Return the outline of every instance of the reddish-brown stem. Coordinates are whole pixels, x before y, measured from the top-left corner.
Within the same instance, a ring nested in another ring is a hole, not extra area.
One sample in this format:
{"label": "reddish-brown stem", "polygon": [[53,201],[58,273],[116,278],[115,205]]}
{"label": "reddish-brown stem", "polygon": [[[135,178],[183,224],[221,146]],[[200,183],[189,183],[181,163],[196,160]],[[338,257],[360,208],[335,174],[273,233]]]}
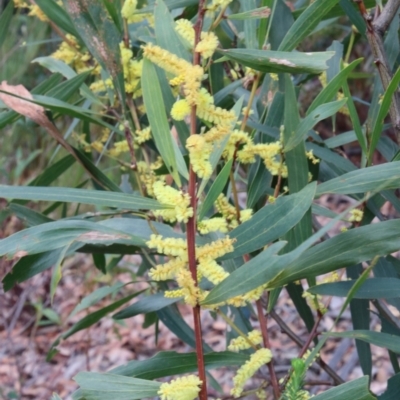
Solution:
{"label": "reddish-brown stem", "polygon": [[[261,331],[263,339],[263,343],[265,348],[270,349],[270,345],[268,331],[267,320],[264,313],[264,310],[261,299],[256,301],[258,317]],[[269,371],[271,383],[274,393],[274,397],[279,400],[280,394],[279,384],[273,365],[273,361],[272,359],[267,365]],[[244,261],[247,262],[251,259],[247,253],[243,257]]]}
{"label": "reddish-brown stem", "polygon": [[309,347],[312,341],[315,337],[317,334],[317,330],[321,321],[323,317],[323,315],[318,309],[317,312],[317,318],[311,331],[308,336],[306,341],[303,346],[300,352],[298,357],[301,358],[305,354]]}
{"label": "reddish-brown stem", "polygon": [[[256,301],[256,303],[258,316],[260,324],[261,332],[262,332],[263,340],[264,347],[270,349],[270,344],[269,340],[267,324],[267,320],[264,314],[264,311],[261,299]],[[275,371],[273,364],[273,360],[271,360],[267,365],[269,372],[270,376],[271,384],[273,388],[274,396],[276,399],[280,399],[280,392],[278,380]]]}
{"label": "reddish-brown stem", "polygon": [[[190,197],[191,206],[193,210],[193,216],[187,220],[187,238],[188,258],[189,268],[196,287],[198,283],[197,278],[196,249],[195,247],[196,225],[196,209],[197,205],[196,182],[196,175],[190,164],[189,172],[188,193]],[[200,309],[200,305],[197,304],[193,309],[194,326],[198,372],[199,378],[202,382],[199,396],[200,400],[207,400],[207,386],[204,361],[204,357],[202,343],[202,335]],[[205,0],[200,0],[199,4],[198,19],[195,25],[195,48],[200,39],[205,12]],[[196,105],[192,105],[191,109],[190,128],[190,135],[196,135]],[[200,54],[194,51],[193,60],[193,65],[200,65]]]}

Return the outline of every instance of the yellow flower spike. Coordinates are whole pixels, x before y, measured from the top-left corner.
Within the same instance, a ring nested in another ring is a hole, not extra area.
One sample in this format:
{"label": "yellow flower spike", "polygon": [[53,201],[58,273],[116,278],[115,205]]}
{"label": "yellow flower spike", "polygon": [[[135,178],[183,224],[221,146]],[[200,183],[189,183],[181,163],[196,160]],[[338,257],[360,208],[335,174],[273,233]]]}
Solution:
{"label": "yellow flower spike", "polygon": [[198,259],[207,258],[212,259],[216,259],[234,250],[233,244],[236,240],[229,238],[227,235],[226,237],[207,244],[196,249],[196,258]]}
{"label": "yellow flower spike", "polygon": [[208,178],[212,173],[212,167],[209,159],[212,149],[212,145],[206,142],[203,135],[196,135],[198,134],[189,136],[186,142],[186,147],[189,152],[191,164],[194,172],[201,178]]}
{"label": "yellow flower spike", "polygon": [[252,377],[259,368],[265,364],[269,363],[272,358],[272,352],[268,349],[263,348],[256,351],[244,365],[240,367],[233,379],[234,385],[233,389],[231,390],[231,394],[235,397],[240,397],[243,391],[244,386],[247,380]]}
{"label": "yellow flower spike", "polygon": [[160,387],[158,394],[162,400],[193,400],[197,397],[200,390],[200,386],[202,382],[198,377],[193,375],[188,376],[180,377],[171,381],[170,383],[163,383]]}
{"label": "yellow flower spike", "polygon": [[228,277],[229,273],[224,270],[214,259],[207,258],[203,258],[199,260],[198,267],[199,272],[212,283],[216,285],[218,284]]}
{"label": "yellow flower spike", "polygon": [[30,6],[29,5],[30,11],[28,14],[28,16],[35,16],[41,21],[45,22],[49,22],[49,20],[45,13],[41,10],[39,6],[35,4]]}
{"label": "yellow flower spike", "polygon": [[251,138],[249,136],[246,132],[236,129],[231,133],[226,148],[224,149],[223,156],[226,159],[234,158],[233,157],[236,150],[236,146],[242,144],[252,144]]}
{"label": "yellow flower spike", "polygon": [[121,140],[123,141],[115,142],[112,148],[108,152],[110,156],[117,157],[122,153],[126,153],[129,152],[129,146],[126,140]]}
{"label": "yellow flower spike", "polygon": [[129,19],[135,13],[137,6],[137,0],[125,0],[124,4],[121,10],[121,14],[123,18]]}
{"label": "yellow flower spike", "polygon": [[181,269],[177,274],[176,279],[179,286],[181,287],[184,299],[184,302],[194,308],[198,303],[199,295],[199,290],[195,283],[193,279],[190,271],[186,269]]}
{"label": "yellow flower spike", "polygon": [[[241,350],[249,349],[251,346],[247,340],[244,337],[240,336],[239,337],[232,339],[228,347],[228,350],[232,351],[237,352]],[[261,344],[263,339],[260,331],[258,330],[254,330],[250,332],[249,332],[247,336],[247,339],[255,346]]]}
{"label": "yellow flower spike", "polygon": [[157,250],[158,253],[167,255],[171,256],[175,256],[184,259],[187,252],[187,245],[186,240],[178,238],[164,238],[160,235],[151,234],[149,242],[147,240],[146,245],[150,248],[158,249]]}
{"label": "yellow flower spike", "polygon": [[306,153],[307,158],[314,164],[314,165],[319,163],[320,161],[319,159],[314,156],[313,151],[314,150],[311,150],[307,152]]}
{"label": "yellow flower spike", "polygon": [[141,183],[146,187],[147,194],[151,196],[154,196],[153,187],[154,183],[158,181],[163,182],[165,181],[165,176],[161,175],[155,175],[154,170],[154,169],[158,169],[160,167],[154,168],[154,167],[159,165],[150,164],[152,165],[148,166],[146,162],[140,160],[137,164],[137,170],[139,174]]}
{"label": "yellow flower spike", "polygon": [[226,7],[234,0],[213,0],[211,4],[207,7],[207,10],[213,12],[211,11],[216,11],[217,9],[221,9]]}
{"label": "yellow flower spike", "polygon": [[364,214],[362,210],[356,209],[354,209],[350,211],[350,216],[348,220],[350,222],[361,222]]}
{"label": "yellow flower spike", "polygon": [[175,278],[175,277],[180,270],[185,268],[188,261],[177,258],[175,258],[170,260],[164,264],[158,265],[150,270],[149,273],[150,278],[156,281],[163,281]]}
{"label": "yellow flower spike", "polygon": [[251,218],[253,214],[253,210],[251,209],[245,209],[240,211],[240,220],[242,223],[247,221],[247,220],[251,219]]}
{"label": "yellow flower spike", "polygon": [[181,19],[177,21],[176,22],[175,27],[175,31],[183,38],[192,46],[194,45],[195,36],[195,32],[193,26],[193,25],[189,20],[185,19]]}
{"label": "yellow flower spike", "polygon": [[141,130],[135,132],[135,143],[139,144],[139,145],[151,139],[151,127],[148,127]]}
{"label": "yellow flower spike", "polygon": [[225,218],[221,217],[216,217],[211,219],[200,221],[197,226],[198,230],[201,234],[207,234],[211,232],[219,231],[223,233],[227,233],[228,231],[228,226]]}
{"label": "yellow flower spike", "polygon": [[166,186],[165,183],[159,181],[154,183],[153,187],[153,191],[156,198],[161,204],[173,205],[175,209],[157,210],[154,211],[154,215],[159,216],[170,222],[187,222],[189,218],[193,216],[193,210],[190,206],[190,197],[186,192],[186,194],[169,186]]}
{"label": "yellow flower spike", "polygon": [[247,301],[248,302],[257,301],[261,297],[264,290],[264,286],[259,286],[259,287],[248,292],[240,296],[232,297],[234,298],[229,299],[226,303],[235,307],[241,307],[246,306]]}
{"label": "yellow flower spike", "polygon": [[191,110],[191,108],[187,101],[184,99],[182,99],[175,102],[171,110],[171,117],[177,121],[181,121],[190,114]]}
{"label": "yellow flower spike", "polygon": [[217,209],[219,213],[221,213],[224,218],[228,221],[236,220],[236,208],[232,205],[231,205],[226,197],[222,194],[220,194],[214,204]]}
{"label": "yellow flower spike", "polygon": [[213,54],[218,46],[218,39],[216,35],[212,32],[202,32],[200,41],[196,46],[195,51],[201,53],[201,54],[205,59],[210,58]]}

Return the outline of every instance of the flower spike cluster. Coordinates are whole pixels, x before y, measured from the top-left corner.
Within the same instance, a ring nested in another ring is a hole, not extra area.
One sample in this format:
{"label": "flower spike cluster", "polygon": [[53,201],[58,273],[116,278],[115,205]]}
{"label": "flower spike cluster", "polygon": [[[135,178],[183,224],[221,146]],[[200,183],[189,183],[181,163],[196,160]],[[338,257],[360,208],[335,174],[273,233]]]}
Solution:
{"label": "flower spike cluster", "polygon": [[[152,235],[147,243],[148,248],[156,249],[158,253],[169,256],[169,261],[163,264],[158,265],[150,270],[149,275],[151,279],[159,281],[175,279],[180,289],[166,291],[165,297],[183,297],[185,303],[194,306],[203,298],[205,293],[203,293],[197,288],[189,270],[188,264],[187,245],[185,240],[177,238],[164,238],[159,235]],[[198,267],[199,278],[204,277],[214,284],[218,284],[229,275],[215,260],[220,257],[228,253],[233,251],[233,240],[228,237],[223,238],[196,248],[196,256]]]}
{"label": "flower spike cluster", "polygon": [[243,391],[246,381],[254,375],[257,370],[265,364],[269,363],[272,358],[272,354],[270,350],[265,348],[262,348],[253,353],[248,361],[243,365],[239,369],[233,379],[234,385],[231,391],[231,395],[235,397],[240,397]]}
{"label": "flower spike cluster", "polygon": [[194,400],[198,395],[202,381],[198,377],[193,375],[189,375],[175,379],[168,383],[163,383],[160,387],[158,394],[162,400]]}

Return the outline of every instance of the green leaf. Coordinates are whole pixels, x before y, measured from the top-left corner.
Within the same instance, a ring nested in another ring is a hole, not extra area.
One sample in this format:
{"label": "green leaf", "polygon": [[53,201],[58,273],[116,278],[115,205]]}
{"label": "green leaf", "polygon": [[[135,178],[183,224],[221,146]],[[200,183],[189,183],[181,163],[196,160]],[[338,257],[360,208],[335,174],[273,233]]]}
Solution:
{"label": "green leaf", "polygon": [[398,372],[397,374],[393,376],[388,380],[387,384],[387,388],[385,392],[379,396],[378,397],[379,400],[397,400],[400,396],[400,375]]}
{"label": "green leaf", "polygon": [[[196,346],[195,342],[194,333],[193,329],[186,323],[179,311],[175,303],[157,311],[157,314],[161,322],[172,332],[180,339],[185,343],[194,348]],[[205,352],[212,352],[211,348],[207,344],[203,343],[203,347]]]}
{"label": "green leaf", "polygon": [[[257,29],[257,21],[254,19],[244,19],[244,36],[245,44],[247,48],[254,49],[258,48]],[[241,7],[245,12],[250,11],[256,9],[257,5],[257,0],[240,0]]]}
{"label": "green leaf", "polygon": [[269,282],[267,286],[274,287],[278,287],[300,279],[318,276],[344,267],[357,264],[371,259],[378,255],[387,255],[400,249],[400,244],[397,238],[400,234],[400,220],[391,220],[357,228],[347,231],[306,250],[300,257],[287,264],[283,262],[268,266],[268,272],[265,276],[265,282]]}
{"label": "green leaf", "polygon": [[108,295],[113,294],[120,290],[125,284],[118,282],[113,285],[101,287],[97,289],[88,295],[83,298],[80,302],[74,309],[69,316],[69,318],[73,317],[74,315],[91,306],[95,304],[101,300]]}
{"label": "green leaf", "polygon": [[174,178],[174,179],[179,188],[181,183],[177,168],[175,153],[172,141],[173,140],[165,111],[162,94],[155,67],[149,60],[144,59],[143,64],[143,71],[141,80],[142,84],[143,96],[144,102],[151,128],[153,137],[157,148],[170,173]]}
{"label": "green leaf", "polygon": [[9,2],[2,12],[0,16],[0,47],[2,46],[4,42],[7,37],[7,32],[11,23],[14,9],[14,3],[13,1],[9,1]]}
{"label": "green leaf", "polygon": [[96,184],[100,183],[102,187],[109,190],[113,192],[122,192],[122,190],[97,167],[83,152],[75,148],[73,148],[74,153],[78,158],[82,165],[91,177],[95,180]]}
{"label": "green leaf", "polygon": [[400,249],[400,244],[397,238],[400,234],[400,220],[392,220],[357,228],[340,234],[311,248],[307,249],[313,242],[323,235],[324,229],[318,232],[301,245],[291,252],[280,256],[275,254],[280,250],[274,247],[283,245],[278,242],[268,248],[236,270],[227,278],[213,289],[202,303],[206,305],[214,304],[242,294],[254,289],[264,284],[270,289],[276,288],[301,279],[312,279],[316,276],[331,272],[337,269],[367,261],[378,255],[387,255]]}
{"label": "green leaf", "polygon": [[328,13],[338,2],[340,0],[316,0],[307,7],[307,8],[294,23],[286,34],[280,45],[278,50],[285,51],[293,51],[314,29],[322,19],[324,15]]}
{"label": "green leaf", "polygon": [[360,64],[363,59],[361,58],[354,61],[333,78],[323,90],[317,96],[309,107],[307,111],[307,115],[314,111],[317,107],[321,105],[332,101],[335,97],[337,93],[344,83],[349,75],[354,69],[358,64]]}
{"label": "green leaf", "polygon": [[344,95],[347,99],[347,105],[349,112],[351,121],[356,135],[359,143],[363,152],[363,160],[367,150],[367,145],[365,136],[363,132],[358,114],[358,112],[356,108],[347,82],[345,81],[342,86]]}
{"label": "green leaf", "polygon": [[322,336],[330,337],[334,337],[349,338],[361,340],[379,347],[385,348],[394,352],[395,353],[400,354],[400,337],[395,335],[379,332],[367,330],[355,330],[357,331],[333,332],[327,332]]}
{"label": "green leaf", "polygon": [[75,202],[85,204],[92,204],[96,206],[109,207],[114,207],[137,211],[142,210],[169,208],[168,206],[162,205],[153,199],[142,197],[138,195],[105,191],[56,187],[20,186],[12,186],[0,185],[0,197],[8,199],[20,199],[34,201],[50,201]]}
{"label": "green leaf", "polygon": [[[169,10],[173,10],[179,8],[187,7],[191,6],[198,5],[198,0],[166,0],[165,3]],[[138,10],[137,9],[137,13],[147,13],[152,11],[154,7],[154,5],[150,5],[142,8]]]}
{"label": "green leaf", "polygon": [[[338,321],[350,302],[350,310],[353,328],[354,330],[365,329],[369,329],[370,325],[370,302],[366,299],[356,299],[355,297],[369,276],[371,271],[375,264],[375,258],[371,263],[369,267],[364,270],[363,266],[360,264],[346,268],[346,276],[351,279],[356,279],[356,281],[350,290],[342,307],[339,313],[339,316],[336,321]],[[372,376],[372,353],[370,344],[362,341],[356,340],[356,346],[360,364],[364,375]]]}
{"label": "green leaf", "polygon": [[[62,248],[54,250],[26,256],[17,261],[12,270],[3,279],[2,284],[3,282],[4,291],[8,291],[13,288],[16,284],[21,283],[27,280],[43,271],[52,267],[58,260],[62,251]],[[75,244],[74,250],[81,245]]]}
{"label": "green leaf", "polygon": [[268,6],[264,6],[240,13],[235,14],[231,14],[227,16],[228,19],[237,20],[255,19],[259,19],[268,18],[270,15],[271,10]]}
{"label": "green leaf", "polygon": [[58,27],[62,29],[66,32],[78,38],[80,37],[74,26],[70,18],[63,8],[55,1],[41,0],[35,1],[35,2],[43,12],[49,19],[51,21]]}
{"label": "green leaf", "polygon": [[83,84],[86,79],[92,73],[89,71],[85,71],[87,72],[82,73],[55,86],[49,90],[46,94],[46,96],[55,98],[64,101],[68,101]]}
{"label": "green leaf", "polygon": [[157,393],[162,383],[145,380],[106,373],[81,372],[73,378],[80,385],[82,397],[79,399],[92,400],[131,400],[157,397]]}
{"label": "green leaf", "polygon": [[369,152],[369,158],[371,159],[378,142],[383,130],[384,120],[389,111],[392,102],[397,100],[393,97],[398,88],[398,85],[400,81],[400,69],[398,69],[384,93],[382,101],[379,110],[378,114],[375,121],[371,136],[371,140]]}
{"label": "green leaf", "polygon": [[[357,292],[355,293],[354,298],[359,299],[400,298],[400,279],[388,278],[371,278],[366,280]],[[309,293],[330,296],[347,297],[348,294],[354,283],[353,281],[341,281],[343,282],[326,283],[318,285],[308,289]]]}
{"label": "green leaf", "polygon": [[207,194],[205,199],[203,203],[201,204],[198,219],[199,221],[203,220],[206,215],[208,211],[213,205],[215,201],[224,188],[229,177],[230,173],[232,167],[233,159],[230,159],[224,166],[213,183]]}
{"label": "green leaf", "polygon": [[326,62],[336,53],[332,52],[322,52],[306,53],[296,52],[270,51],[251,49],[231,49],[227,50],[216,50],[226,57],[258,71],[273,73],[279,73],[283,72],[292,73],[312,73],[317,74],[322,72],[328,68]]}
{"label": "green leaf", "polygon": [[328,390],[323,393],[317,395],[312,399],[317,400],[342,400],[346,399],[359,400],[376,400],[376,397],[371,394],[368,389],[369,385],[369,376],[365,376],[350,382],[345,383],[334,388]]}
{"label": "green leaf", "polygon": [[[201,303],[203,305],[210,305],[219,303],[241,294],[246,293],[258,287],[266,282],[264,278],[262,269],[258,268],[262,265],[268,264],[269,267],[277,257],[276,254],[288,243],[283,241],[278,241],[270,246],[265,250],[245,264],[241,267],[232,272],[229,276],[214,288]],[[288,255],[280,257],[287,259]]]}
{"label": "green leaf", "polygon": [[[77,74],[71,67],[62,61],[49,56],[45,57],[39,57],[33,60],[32,63],[36,62],[45,68],[54,73],[58,73],[62,74],[65,78],[70,79],[74,78]],[[82,96],[83,96],[91,101],[95,104],[97,104],[103,107],[103,103],[99,100],[97,96],[95,96],[86,84],[82,84],[81,91]],[[34,93],[34,91],[31,92]]]}
{"label": "green leaf", "polygon": [[296,129],[294,133],[287,142],[284,147],[285,152],[289,151],[302,142],[307,135],[310,130],[319,122],[333,115],[339,111],[346,103],[347,99],[340,100],[324,104],[319,106],[302,120]]}
{"label": "green leaf", "polygon": [[151,312],[157,311],[161,309],[177,302],[181,299],[179,298],[166,298],[163,292],[148,296],[147,296],[135,303],[123,309],[114,315],[113,314],[113,318],[117,320],[126,319],[135,316],[139,314],[145,314]]}
{"label": "green leaf", "polygon": [[83,243],[100,243],[104,245],[116,243],[144,246],[146,242],[141,238],[130,235],[125,232],[121,232],[103,224],[89,221],[75,220],[63,220],[45,223],[18,232],[4,239],[0,240],[0,256],[14,257],[18,257],[35,254],[57,249],[65,246],[75,241]]}
{"label": "green leaf", "polygon": [[279,197],[273,204],[268,204],[254,214],[252,218],[230,232],[229,236],[236,241],[234,245],[234,251],[225,255],[221,259],[227,259],[237,257],[254,251],[281,237],[298,223],[310,207],[314,197],[316,186],[314,182],[299,192],[292,195]]}
{"label": "green leaf", "polygon": [[154,12],[154,17],[155,21],[154,25],[157,44],[164,49],[176,55],[180,58],[184,59],[188,61],[192,58],[191,54],[185,48],[182,41],[181,37],[175,30],[175,23],[164,1],[163,0],[159,0],[155,3]]}
{"label": "green leaf", "polygon": [[317,188],[317,196],[327,193],[346,194],[364,193],[369,191],[376,192],[388,189],[396,189],[399,187],[400,173],[400,161],[396,161],[353,171],[330,180],[321,184]]}
{"label": "green leaf", "polygon": [[122,67],[120,62],[121,58],[119,45],[121,40],[120,34],[107,10],[104,5],[100,0],[63,0],[64,7],[71,18],[72,22],[89,51],[96,59],[104,70],[108,72],[112,78],[114,86],[119,96],[122,106],[125,107],[125,93]]}
{"label": "green leaf", "polygon": [[54,220],[38,212],[26,207],[16,203],[11,203],[9,206],[10,211],[14,214],[26,224],[29,226],[33,226],[49,222],[54,221]]}
{"label": "green leaf", "polygon": [[[151,380],[173,375],[177,375],[185,373],[197,371],[197,360],[196,353],[178,353],[169,351],[160,352],[153,357],[146,360],[138,361],[131,361],[125,365],[115,368],[109,372],[115,374],[128,376]],[[226,351],[222,352],[213,352],[205,354],[204,359],[206,369],[212,369],[224,367],[241,365],[249,359],[249,355],[241,353],[236,353]]]}
{"label": "green leaf", "polygon": [[123,30],[123,21],[121,13],[121,5],[117,3],[116,3],[112,0],[101,0],[104,5],[106,8],[119,32],[122,34]]}

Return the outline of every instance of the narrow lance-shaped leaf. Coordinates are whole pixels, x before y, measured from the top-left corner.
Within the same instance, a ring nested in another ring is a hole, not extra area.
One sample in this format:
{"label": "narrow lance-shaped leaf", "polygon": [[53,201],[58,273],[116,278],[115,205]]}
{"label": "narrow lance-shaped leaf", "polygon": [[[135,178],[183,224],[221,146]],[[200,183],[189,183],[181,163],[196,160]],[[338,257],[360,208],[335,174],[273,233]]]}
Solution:
{"label": "narrow lance-shaped leaf", "polygon": [[317,197],[325,193],[348,194],[364,193],[370,191],[377,192],[383,190],[399,188],[400,172],[400,161],[393,162],[361,169],[353,171],[330,180],[321,184],[317,188]]}
{"label": "narrow lance-shaped leaf", "polygon": [[349,75],[354,69],[358,64],[360,64],[363,59],[361,58],[354,61],[333,78],[323,90],[317,96],[309,107],[307,111],[307,115],[314,111],[317,107],[321,105],[332,101],[336,95],[338,91]]}
{"label": "narrow lance-shaped leaf", "polygon": [[268,6],[264,6],[240,13],[235,14],[231,14],[227,16],[228,19],[237,20],[256,19],[260,19],[267,18],[271,15],[271,10]]}
{"label": "narrow lance-shaped leaf", "polygon": [[137,211],[142,210],[169,208],[168,206],[162,205],[153,199],[147,198],[132,194],[120,193],[105,191],[56,187],[38,187],[12,186],[0,185],[0,198],[28,200],[33,201],[50,201],[75,202],[85,204],[91,204],[104,207],[114,207]]}
{"label": "narrow lance-shaped leaf", "polygon": [[[197,370],[197,360],[196,353],[178,353],[169,351],[160,352],[153,357],[146,360],[136,361],[138,360],[131,361],[125,365],[120,366],[110,371],[110,373],[146,379],[155,379],[167,376],[176,375],[184,373],[193,372]],[[225,351],[223,352],[213,352],[205,354],[204,359],[205,365],[207,369],[211,369],[223,367],[241,365],[248,360],[250,355]]]}
{"label": "narrow lance-shaped leaf", "polygon": [[181,299],[179,298],[166,298],[162,292],[156,294],[144,297],[144,298],[113,315],[113,318],[118,320],[123,319],[129,318],[137,315],[157,311],[163,308],[175,303]]}
{"label": "narrow lance-shaped leaf", "polygon": [[269,253],[274,245],[265,250],[249,262],[236,270],[221,283],[212,290],[203,302],[204,305],[214,304],[245,293],[258,287],[263,284],[272,289],[283,286],[300,279],[311,278],[348,266],[369,260],[378,255],[386,255],[400,249],[400,243],[398,239],[400,232],[400,220],[392,220],[357,228],[343,233],[313,247],[306,249],[323,234],[324,230],[319,231],[300,246],[291,252],[280,256],[276,255],[276,251]]}
{"label": "narrow lance-shaped leaf", "polygon": [[346,399],[359,400],[376,400],[376,397],[372,395],[369,391],[369,378],[367,375],[356,380],[349,382],[343,384],[328,390],[323,393],[317,395],[312,399],[319,400],[342,400]]}
{"label": "narrow lance-shaped leaf", "polygon": [[152,381],[105,373],[81,372],[73,378],[76,380],[81,389],[82,397],[78,397],[81,399],[90,400],[132,400],[157,397],[157,393],[162,383]]}
{"label": "narrow lance-shaped leaf", "polygon": [[391,106],[392,102],[397,101],[396,99],[398,95],[397,93],[398,86],[400,79],[400,69],[398,69],[391,81],[389,85],[385,91],[373,129],[371,137],[371,140],[369,152],[369,158],[371,159],[374,151],[376,147],[383,130],[384,120]]}
{"label": "narrow lance-shaped leaf", "polygon": [[208,211],[213,205],[215,201],[219,195],[222,191],[229,177],[230,172],[232,167],[233,159],[230,159],[224,166],[213,183],[205,198],[204,202],[201,204],[199,214],[199,220],[201,221],[205,216]]}
{"label": "narrow lance-shaped leaf", "polygon": [[[382,298],[386,299],[393,298],[400,298],[400,279],[388,278],[372,278],[366,280],[354,296],[355,299],[378,299]],[[310,288],[308,291],[313,294],[330,296],[347,297],[348,294],[354,283],[353,281],[344,281],[342,282],[337,282],[321,284]]]}
{"label": "narrow lance-shaped leaf", "polygon": [[304,118],[298,126],[292,137],[287,142],[284,147],[284,151],[286,152],[292,149],[297,145],[303,141],[306,137],[309,131],[319,122],[333,115],[339,111],[346,103],[348,99],[343,99],[336,101],[332,102],[318,106],[318,107]]}
{"label": "narrow lance-shaped leaf", "polygon": [[66,246],[66,245],[75,241],[85,243],[100,243],[104,245],[118,243],[131,245],[144,246],[145,242],[142,238],[133,236],[119,231],[99,223],[89,221],[75,220],[70,219],[46,223],[20,231],[4,239],[0,240],[0,256],[15,257],[20,257],[44,252]]}
{"label": "narrow lance-shaped leaf", "polygon": [[280,44],[279,50],[284,51],[293,51],[302,40],[310,34],[322,19],[324,15],[328,13],[332,7],[333,7],[337,4],[339,0],[316,0],[310,4],[304,12],[300,16],[291,27]]}
{"label": "narrow lance-shaped leaf", "polygon": [[162,94],[155,67],[149,60],[144,59],[143,64],[143,69],[141,81],[142,83],[143,97],[155,144],[169,171],[174,178],[176,183],[180,188],[181,184],[175,157],[175,153],[172,141],[173,140],[164,107]]}
{"label": "narrow lance-shaped leaf", "polygon": [[312,183],[298,193],[292,195],[279,197],[273,204],[268,204],[258,211],[250,220],[245,222],[231,232],[229,236],[236,241],[234,245],[234,251],[225,255],[221,259],[227,259],[237,257],[242,255],[259,249],[282,236],[297,224],[311,206],[315,194],[316,184]]}
{"label": "narrow lance-shaped leaf", "polygon": [[395,353],[400,354],[400,337],[390,334],[379,332],[367,330],[355,330],[357,331],[335,332],[328,332],[323,336],[332,337],[340,337],[351,338],[361,340],[379,347],[385,348],[394,352]]}
{"label": "narrow lance-shaped leaf", "polygon": [[219,50],[217,51],[226,57],[258,71],[273,73],[280,73],[284,72],[291,73],[312,73],[317,74],[322,72],[328,68],[326,62],[336,53],[332,52],[322,52],[306,53],[296,52],[270,51],[251,49],[229,49],[227,50]]}

